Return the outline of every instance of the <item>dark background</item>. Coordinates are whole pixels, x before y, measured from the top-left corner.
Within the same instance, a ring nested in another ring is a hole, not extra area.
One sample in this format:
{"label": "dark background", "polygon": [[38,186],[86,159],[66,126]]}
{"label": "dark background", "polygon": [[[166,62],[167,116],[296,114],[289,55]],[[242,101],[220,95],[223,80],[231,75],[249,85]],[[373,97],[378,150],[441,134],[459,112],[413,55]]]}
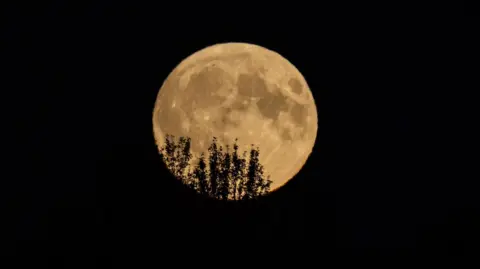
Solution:
{"label": "dark background", "polygon": [[[452,50],[456,41],[445,35],[447,27],[432,19],[392,18],[392,11],[382,16],[369,6],[336,7],[334,14],[325,4],[316,7],[279,5],[278,10],[255,8],[251,5],[226,7],[144,5],[139,2],[103,1],[88,2],[75,6],[63,0],[40,4],[7,6],[2,17],[2,59],[8,70],[3,79],[2,96],[5,119],[14,128],[6,128],[3,152],[8,160],[2,180],[1,194],[3,237],[6,253],[38,251],[52,256],[82,252],[107,255],[153,250],[157,255],[175,244],[179,250],[187,251],[194,245],[236,246],[253,243],[268,250],[273,243],[287,253],[300,247],[337,253],[373,251],[385,252],[439,250],[453,254],[472,253],[478,244],[480,223],[473,179],[450,173],[452,163],[443,164],[451,148],[440,135],[448,132],[447,117],[431,107],[452,78],[442,69],[451,59],[445,48]],[[216,42],[252,42],[276,51],[291,61],[304,75],[314,95],[318,111],[318,134],[313,153],[300,173],[284,187],[259,202],[239,205],[214,202],[191,193],[167,173],[161,162],[153,139],[151,118],[155,99],[162,82],[178,63],[194,52]],[[431,131],[442,124],[444,131]],[[436,89],[434,94],[423,92]]]}
{"label": "dark background", "polygon": [[477,1],[468,0],[464,0],[463,2],[462,0],[462,10],[461,10],[464,16],[477,17],[479,14],[479,5]]}

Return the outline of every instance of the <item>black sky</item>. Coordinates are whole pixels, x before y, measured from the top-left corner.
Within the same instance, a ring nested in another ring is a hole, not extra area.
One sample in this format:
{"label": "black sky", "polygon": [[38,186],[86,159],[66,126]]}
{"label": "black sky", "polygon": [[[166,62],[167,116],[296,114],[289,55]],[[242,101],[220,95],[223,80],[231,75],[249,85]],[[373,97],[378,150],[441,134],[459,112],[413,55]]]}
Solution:
{"label": "black sky", "polygon": [[[453,253],[470,252],[478,241],[479,214],[472,188],[460,178],[453,179],[434,160],[442,158],[441,139],[431,135],[430,128],[440,121],[430,110],[422,92],[445,78],[436,69],[447,60],[436,40],[435,22],[424,19],[393,19],[387,17],[363,16],[351,11],[343,18],[336,16],[325,17],[323,9],[297,14],[291,7],[279,16],[263,11],[237,10],[229,15],[213,10],[194,15],[195,8],[168,7],[109,1],[86,2],[80,6],[54,1],[48,4],[8,7],[2,29],[3,53],[8,65],[4,100],[8,106],[7,116],[14,127],[4,151],[13,164],[7,167],[1,190],[6,236],[12,243],[7,248],[11,253],[40,249],[45,252],[61,254],[79,251],[108,254],[144,249],[161,249],[169,242],[188,245],[193,242],[233,242],[224,235],[231,234],[232,227],[245,227],[237,236],[239,244],[250,236],[264,243],[279,242],[293,249],[292,239],[333,252],[376,250],[393,252],[407,249],[413,251],[439,249]],[[317,104],[319,125],[314,151],[301,172],[283,188],[260,202],[234,208],[203,199],[188,191],[169,175],[162,166],[154,144],[151,119],[155,98],[164,79],[179,62],[192,53],[211,44],[230,41],[254,43],[276,51],[291,61],[304,75],[312,90]]]}

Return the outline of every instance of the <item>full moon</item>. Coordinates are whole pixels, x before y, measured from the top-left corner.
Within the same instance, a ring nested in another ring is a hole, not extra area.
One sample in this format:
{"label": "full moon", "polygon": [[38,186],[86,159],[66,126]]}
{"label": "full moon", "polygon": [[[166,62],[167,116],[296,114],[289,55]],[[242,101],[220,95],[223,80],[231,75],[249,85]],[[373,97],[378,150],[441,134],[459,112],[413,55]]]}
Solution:
{"label": "full moon", "polygon": [[191,151],[194,156],[199,156],[201,152],[207,152],[213,137],[217,137],[219,145],[231,145],[237,137],[240,152],[248,151],[252,143],[259,147],[259,161],[264,166],[264,175],[270,175],[272,192],[285,184],[300,171],[312,151],[317,133],[317,112],[314,99],[306,80],[297,68],[280,54],[260,46],[246,43],[224,43],[207,47],[194,53],[179,63],[168,76],[161,87],[156,100],[153,115],[153,131],[158,148],[164,145],[167,133],[177,137],[186,136],[191,138]]}

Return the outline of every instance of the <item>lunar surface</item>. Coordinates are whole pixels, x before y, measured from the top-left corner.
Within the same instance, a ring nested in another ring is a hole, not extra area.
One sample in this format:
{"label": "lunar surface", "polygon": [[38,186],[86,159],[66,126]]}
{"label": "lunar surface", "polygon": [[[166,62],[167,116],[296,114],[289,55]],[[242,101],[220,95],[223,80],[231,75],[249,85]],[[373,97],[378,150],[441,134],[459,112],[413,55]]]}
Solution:
{"label": "lunar surface", "polygon": [[257,145],[260,151],[259,161],[264,167],[264,174],[269,175],[272,182],[271,191],[279,188],[296,175],[305,163],[312,150],[317,135],[317,113],[313,96],[304,78],[297,68],[278,53],[256,45],[241,43],[225,43],[211,46],[198,51],[181,62],[168,76],[160,89],[155,105],[153,116],[153,124],[155,140],[159,148],[164,144],[166,135],[187,136],[192,139],[191,149],[194,156],[199,156],[201,152],[208,153],[208,147],[215,135],[221,145],[231,145],[237,137],[240,152],[249,151],[251,143]]}

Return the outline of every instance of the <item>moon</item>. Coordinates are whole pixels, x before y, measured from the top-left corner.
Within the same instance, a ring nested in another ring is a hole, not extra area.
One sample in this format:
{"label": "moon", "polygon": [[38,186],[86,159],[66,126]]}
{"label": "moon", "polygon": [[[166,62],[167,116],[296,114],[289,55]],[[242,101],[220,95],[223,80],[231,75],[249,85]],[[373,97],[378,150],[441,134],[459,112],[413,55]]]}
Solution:
{"label": "moon", "polygon": [[317,110],[312,93],[304,77],[296,67],[278,53],[258,45],[243,43],[223,43],[207,47],[194,53],[179,63],[168,76],[161,87],[156,100],[153,115],[153,130],[156,143],[159,149],[165,143],[166,134],[191,137],[191,150],[194,156],[199,156],[201,152],[206,152],[214,136],[218,139],[220,145],[231,145],[237,137],[240,152],[249,151],[251,143],[257,145],[260,151],[259,161],[264,167],[264,175],[270,175],[272,192],[284,185],[300,171],[311,153],[315,142],[317,131]]}

